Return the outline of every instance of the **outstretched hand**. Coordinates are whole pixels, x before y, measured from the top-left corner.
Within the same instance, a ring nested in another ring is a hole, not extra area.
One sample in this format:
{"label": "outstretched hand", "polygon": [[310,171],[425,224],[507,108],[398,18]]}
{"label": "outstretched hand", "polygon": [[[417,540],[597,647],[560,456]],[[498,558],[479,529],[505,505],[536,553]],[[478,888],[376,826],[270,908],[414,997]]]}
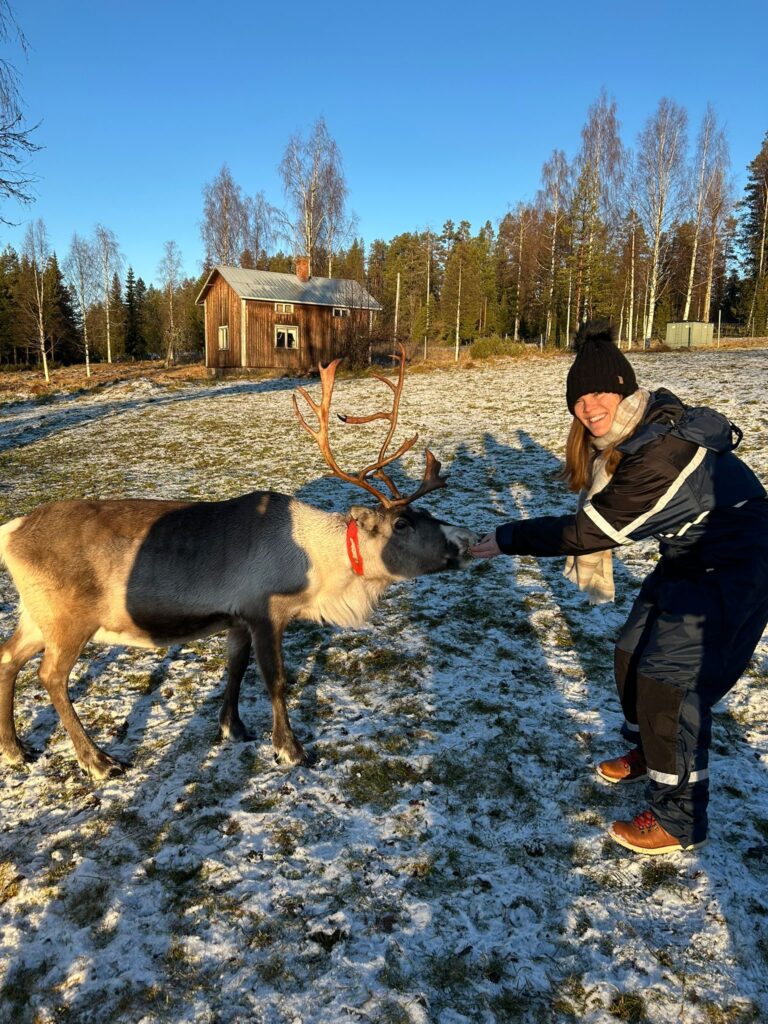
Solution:
{"label": "outstretched hand", "polygon": [[502,553],[497,543],[494,531],[487,534],[479,541],[470,548],[471,555],[476,558],[489,558],[494,557]]}

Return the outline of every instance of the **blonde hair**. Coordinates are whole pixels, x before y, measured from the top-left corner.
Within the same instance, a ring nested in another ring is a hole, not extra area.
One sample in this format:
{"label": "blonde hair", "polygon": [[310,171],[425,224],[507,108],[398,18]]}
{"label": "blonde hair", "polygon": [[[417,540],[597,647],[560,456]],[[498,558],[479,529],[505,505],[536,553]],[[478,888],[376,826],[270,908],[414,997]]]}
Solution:
{"label": "blonde hair", "polygon": [[[578,418],[573,416],[566,444],[565,465],[560,476],[565,480],[570,490],[576,492],[589,487],[592,481],[592,464],[597,453],[590,441],[591,436],[588,430]],[[606,458],[606,470],[610,476],[614,473],[621,459],[621,454],[614,445],[602,451]]]}

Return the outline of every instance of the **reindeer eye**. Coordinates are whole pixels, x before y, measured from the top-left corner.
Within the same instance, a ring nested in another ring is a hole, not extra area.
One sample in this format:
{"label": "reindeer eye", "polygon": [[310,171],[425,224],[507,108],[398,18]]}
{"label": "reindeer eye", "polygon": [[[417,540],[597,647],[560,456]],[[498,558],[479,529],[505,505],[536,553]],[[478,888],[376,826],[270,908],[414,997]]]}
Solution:
{"label": "reindeer eye", "polygon": [[402,532],[410,528],[410,524],[407,519],[403,517],[398,517],[400,518],[396,519],[393,525],[393,529],[397,532]]}

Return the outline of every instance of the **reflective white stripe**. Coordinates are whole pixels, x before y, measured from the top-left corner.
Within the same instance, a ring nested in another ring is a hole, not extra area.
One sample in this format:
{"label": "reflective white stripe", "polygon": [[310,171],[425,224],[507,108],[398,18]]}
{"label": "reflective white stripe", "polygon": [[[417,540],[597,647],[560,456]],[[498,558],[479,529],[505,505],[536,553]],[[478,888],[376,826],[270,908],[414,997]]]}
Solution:
{"label": "reflective white stripe", "polygon": [[682,536],[693,526],[698,525],[709,513],[709,509],[699,515],[696,519],[688,522],[679,530],[675,536]]}
{"label": "reflective white stripe", "polygon": [[640,729],[639,728],[639,724],[630,723],[625,718],[625,729],[630,732],[639,733]]}
{"label": "reflective white stripe", "polygon": [[[677,785],[680,781],[677,775],[655,771],[649,768],[647,772],[648,776],[654,781],[667,785]],[[691,772],[687,780],[692,783],[702,781],[709,778],[709,769],[705,768]]]}
{"label": "reflective white stripe", "polygon": [[584,505],[584,511],[600,530],[619,544],[625,543],[629,538],[631,533],[635,531],[654,515],[666,506],[681,488],[689,476],[696,470],[707,455],[707,449],[699,447],[690,462],[681,472],[664,493],[652,507],[620,531],[616,530],[601,514],[594,509],[590,499]]}
{"label": "reflective white stripe", "polygon": [[625,539],[622,534],[613,527],[593,506],[591,500],[587,500],[583,508],[584,513],[590,518],[601,531],[619,544],[624,543]]}

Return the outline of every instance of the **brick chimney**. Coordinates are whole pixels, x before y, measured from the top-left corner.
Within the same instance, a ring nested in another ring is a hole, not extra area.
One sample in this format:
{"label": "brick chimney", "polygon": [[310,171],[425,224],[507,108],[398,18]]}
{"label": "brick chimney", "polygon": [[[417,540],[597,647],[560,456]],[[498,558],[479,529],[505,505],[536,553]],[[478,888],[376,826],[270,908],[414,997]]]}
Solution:
{"label": "brick chimney", "polygon": [[306,256],[296,258],[296,276],[302,283],[306,283],[309,279],[310,276],[309,271],[309,260]]}

